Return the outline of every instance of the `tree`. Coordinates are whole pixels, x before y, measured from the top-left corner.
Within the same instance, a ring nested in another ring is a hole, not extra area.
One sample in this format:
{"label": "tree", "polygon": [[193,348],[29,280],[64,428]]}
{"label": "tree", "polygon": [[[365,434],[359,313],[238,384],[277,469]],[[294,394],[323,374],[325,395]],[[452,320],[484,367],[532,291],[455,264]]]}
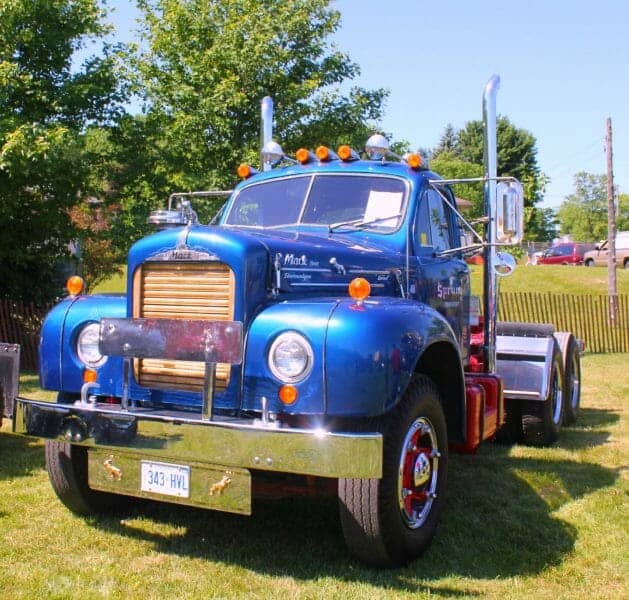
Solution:
{"label": "tree", "polygon": [[[445,178],[451,179],[470,178],[478,178],[483,176],[483,169],[482,165],[466,161],[458,157],[451,152],[442,151],[431,160],[429,164],[430,168]],[[454,191],[457,197],[462,198],[471,202],[472,206],[466,213],[473,219],[481,217],[484,213],[483,198],[483,191],[482,186],[473,184],[459,184]]]}
{"label": "tree", "polygon": [[[497,121],[497,171],[499,176],[513,176],[523,184],[525,195],[525,239],[546,239],[547,231],[547,215],[540,214],[537,205],[543,198],[543,194],[547,180],[541,172],[537,163],[536,138],[529,132],[514,126],[507,117],[499,117]],[[482,172],[484,145],[484,134],[482,121],[475,120],[467,123],[462,130],[456,131],[451,124],[447,126],[437,146],[433,151],[431,166],[438,164],[436,161],[443,153],[464,163],[480,167]],[[449,178],[456,176],[447,169],[439,174]],[[473,208],[477,213],[482,207],[482,203],[476,201]],[[456,170],[461,170],[459,165]]]}
{"label": "tree", "polygon": [[581,241],[598,241],[607,237],[607,175],[597,175],[584,172],[575,174],[574,181],[575,192],[565,199],[558,210],[558,218],[562,234],[570,234],[575,239]]}
{"label": "tree", "polygon": [[[260,146],[260,100],[268,95],[275,99],[275,136],[288,154],[302,147],[312,148],[322,143],[335,147],[342,142],[361,148],[381,114],[386,91],[340,87],[358,75],[360,69],[349,57],[332,46],[329,39],[339,26],[340,14],[330,8],[331,0],[229,0],[139,0],[143,15],[145,50],[136,62],[138,86],[144,93],[145,114],[124,128],[121,148],[139,150],[132,159],[134,166],[120,182],[123,207],[144,220],[149,209],[163,203],[169,192],[182,190],[231,188],[236,182],[235,169],[241,161],[258,165]],[[143,228],[135,218],[129,225],[136,232]],[[130,139],[136,134],[146,135],[142,152],[142,140]]]}
{"label": "tree", "polygon": [[73,56],[90,40],[102,40],[109,30],[103,22],[104,14],[95,0],[17,0],[0,3],[0,221],[4,225],[0,245],[0,296],[45,302],[62,290],[57,271],[70,259],[70,247],[76,233],[69,214],[71,208],[92,192],[87,185],[89,166],[85,153],[84,138],[86,124],[110,122],[119,112],[123,94],[121,90],[116,48],[104,44],[101,57],[89,57],[78,67],[73,67]]}
{"label": "tree", "polygon": [[[607,176],[581,172],[574,175],[574,193],[566,197],[558,211],[558,218],[562,234],[571,234],[576,239],[582,241],[597,241],[607,238],[608,221]],[[616,227],[617,231],[629,230],[629,194],[618,194],[616,205]]]}
{"label": "tree", "polygon": [[618,194],[617,200],[616,217],[616,223],[617,231],[629,231],[629,194]]}

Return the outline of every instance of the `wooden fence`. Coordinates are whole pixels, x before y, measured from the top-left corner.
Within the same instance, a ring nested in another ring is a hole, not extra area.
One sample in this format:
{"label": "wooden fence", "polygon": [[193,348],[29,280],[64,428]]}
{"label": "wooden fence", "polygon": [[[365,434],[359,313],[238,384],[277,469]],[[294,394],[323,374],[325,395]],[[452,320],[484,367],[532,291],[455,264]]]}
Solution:
{"label": "wooden fence", "polygon": [[[526,292],[500,293],[499,310],[499,320],[539,323],[552,323],[557,331],[573,331],[576,336],[585,341],[586,351],[594,353],[621,352],[629,352],[629,295],[618,295],[619,314],[616,327],[611,328],[609,324],[609,296],[571,295]],[[39,332],[43,318],[49,308],[39,309],[32,304],[13,302],[0,299],[0,341],[21,344],[21,369],[36,370],[38,366],[38,354]]]}
{"label": "wooden fence", "polygon": [[21,348],[20,355],[20,365],[23,370],[36,370],[38,366],[38,355],[39,333],[43,318],[49,308],[38,309],[31,303],[16,302],[0,299],[0,341],[20,344]]}
{"label": "wooden fence", "polygon": [[502,292],[499,301],[499,319],[505,321],[514,321],[538,323],[552,323],[557,331],[571,331],[579,338],[585,340],[585,351],[594,353],[629,352],[629,295],[618,295],[618,319],[615,327],[609,327],[609,295],[576,295],[524,292],[506,293]]}

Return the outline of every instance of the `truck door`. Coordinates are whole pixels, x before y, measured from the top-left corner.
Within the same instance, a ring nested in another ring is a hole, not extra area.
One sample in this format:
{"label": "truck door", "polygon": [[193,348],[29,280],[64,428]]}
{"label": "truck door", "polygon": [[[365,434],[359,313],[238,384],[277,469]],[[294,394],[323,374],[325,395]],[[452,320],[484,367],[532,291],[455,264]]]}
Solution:
{"label": "truck door", "polygon": [[[454,212],[437,191],[432,188],[428,188],[419,195],[413,238],[415,254],[417,259],[417,276],[415,292],[417,299],[429,305],[442,314],[450,324],[459,342],[463,361],[467,361],[470,335],[468,319],[469,310],[470,282],[469,268],[462,258],[455,250],[461,246],[460,235]],[[455,200],[450,190],[443,190],[453,205]]]}

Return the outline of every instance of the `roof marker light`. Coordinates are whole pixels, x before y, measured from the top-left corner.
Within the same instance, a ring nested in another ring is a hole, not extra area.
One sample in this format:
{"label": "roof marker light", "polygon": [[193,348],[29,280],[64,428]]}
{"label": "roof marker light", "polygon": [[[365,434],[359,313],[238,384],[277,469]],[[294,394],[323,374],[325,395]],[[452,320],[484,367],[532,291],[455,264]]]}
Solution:
{"label": "roof marker light", "polygon": [[342,145],[337,149],[337,153],[340,159],[345,162],[357,160],[360,158],[357,152],[353,150],[350,146],[346,145]]}
{"label": "roof marker light", "polygon": [[304,148],[300,148],[295,155],[296,160],[300,163],[303,164],[316,160],[315,154]]}
{"label": "roof marker light", "polygon": [[332,150],[325,146],[320,146],[316,149],[315,153],[317,157],[321,162],[325,162],[338,159],[338,156]]}
{"label": "roof marker light", "polygon": [[423,165],[423,160],[420,154],[416,153],[409,153],[403,156],[405,161],[409,166],[409,167],[415,170],[419,169]]}
{"label": "roof marker light", "polygon": [[237,169],[237,173],[240,178],[246,179],[258,173],[257,170],[246,163],[241,163]]}

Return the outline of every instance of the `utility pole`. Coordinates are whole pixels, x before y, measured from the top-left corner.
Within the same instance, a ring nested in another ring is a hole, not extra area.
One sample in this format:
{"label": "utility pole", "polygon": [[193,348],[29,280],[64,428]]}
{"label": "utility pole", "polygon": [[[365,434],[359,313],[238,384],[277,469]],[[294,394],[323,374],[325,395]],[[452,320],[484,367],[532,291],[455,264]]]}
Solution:
{"label": "utility pole", "polygon": [[612,134],[611,118],[608,117],[606,123],[606,143],[607,165],[607,189],[608,211],[608,282],[609,308],[609,322],[611,327],[615,327],[618,321],[618,297],[616,275],[616,246],[615,242],[616,232],[613,175]]}

